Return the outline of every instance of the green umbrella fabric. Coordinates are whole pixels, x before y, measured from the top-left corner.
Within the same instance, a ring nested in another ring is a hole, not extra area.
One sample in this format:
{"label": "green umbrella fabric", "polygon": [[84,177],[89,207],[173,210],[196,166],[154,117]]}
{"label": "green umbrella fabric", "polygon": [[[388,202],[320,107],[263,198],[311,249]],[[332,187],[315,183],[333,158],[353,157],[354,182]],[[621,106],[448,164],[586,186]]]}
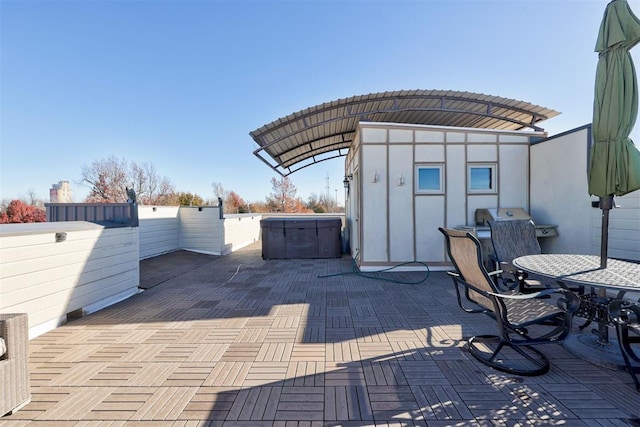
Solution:
{"label": "green umbrella fabric", "polygon": [[599,53],[596,76],[593,126],[594,143],[591,150],[588,186],[589,194],[604,197],[612,195],[624,195],[640,188],[640,153],[629,136],[635,124],[638,112],[638,88],[635,68],[629,50],[640,42],[640,21],[632,12],[626,0],[613,0],[607,6],[599,32],[595,51]]}

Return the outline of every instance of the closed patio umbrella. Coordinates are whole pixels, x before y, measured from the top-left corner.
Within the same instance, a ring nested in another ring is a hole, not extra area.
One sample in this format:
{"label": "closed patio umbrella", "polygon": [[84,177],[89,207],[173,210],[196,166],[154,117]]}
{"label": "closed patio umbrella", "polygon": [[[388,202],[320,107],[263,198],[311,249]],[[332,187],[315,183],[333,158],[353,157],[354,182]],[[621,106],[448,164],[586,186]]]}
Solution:
{"label": "closed patio umbrella", "polygon": [[633,14],[626,0],[613,0],[607,5],[599,32],[595,51],[600,53],[596,71],[593,128],[594,143],[591,149],[588,184],[589,194],[599,196],[602,213],[601,268],[605,268],[607,257],[609,212],[613,205],[613,196],[626,194],[640,188],[640,153],[629,136],[635,123],[638,112],[638,90],[636,72],[629,50],[640,42],[640,20]]}

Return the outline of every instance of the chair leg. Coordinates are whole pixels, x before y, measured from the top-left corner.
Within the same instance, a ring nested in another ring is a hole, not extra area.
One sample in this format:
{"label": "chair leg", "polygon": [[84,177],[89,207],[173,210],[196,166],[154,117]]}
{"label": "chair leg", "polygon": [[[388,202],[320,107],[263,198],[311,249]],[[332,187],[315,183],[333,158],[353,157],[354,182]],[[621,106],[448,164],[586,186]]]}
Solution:
{"label": "chair leg", "polygon": [[590,319],[586,319],[586,320],[582,325],[578,326],[579,330],[581,331],[585,329],[587,327],[592,323],[592,320]]}
{"label": "chair leg", "polygon": [[[630,337],[627,325],[626,324],[616,323],[616,331],[621,351],[627,370],[631,376],[637,391],[640,391],[640,379],[637,377],[640,376],[640,358],[635,353],[630,344],[633,343],[640,344],[640,337]],[[632,363],[632,360],[637,363],[635,367]]]}
{"label": "chair leg", "polygon": [[[549,361],[543,353],[529,345],[515,346],[498,336],[492,335],[480,335],[469,338],[468,342],[468,349],[471,355],[483,364],[500,371],[515,375],[526,376],[535,376],[544,374],[549,371],[550,366]],[[502,359],[498,355],[506,348],[513,350],[524,358],[517,361]]]}

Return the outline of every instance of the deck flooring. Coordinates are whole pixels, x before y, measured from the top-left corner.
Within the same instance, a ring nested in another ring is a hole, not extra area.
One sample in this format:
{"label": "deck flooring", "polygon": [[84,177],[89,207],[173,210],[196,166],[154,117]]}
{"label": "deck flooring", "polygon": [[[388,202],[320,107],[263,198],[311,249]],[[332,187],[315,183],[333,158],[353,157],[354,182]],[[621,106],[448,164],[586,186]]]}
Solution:
{"label": "deck flooring", "polygon": [[551,359],[551,372],[540,377],[521,377],[502,374],[475,361],[464,349],[466,337],[495,332],[495,323],[482,315],[465,313],[457,307],[451,282],[443,272],[433,272],[423,284],[396,283],[419,280],[425,273],[392,273],[379,280],[354,274],[350,259],[262,260],[259,243],[224,257],[193,256],[178,252],[141,262],[141,283],[148,289],[132,298],[43,334],[30,342],[30,367],[32,402],[14,414],[0,419],[0,425],[69,427],[94,426],[292,426],[504,426],[531,425],[602,426],[640,426],[640,397],[626,372],[598,367],[571,355],[560,345],[546,345],[542,349]]}

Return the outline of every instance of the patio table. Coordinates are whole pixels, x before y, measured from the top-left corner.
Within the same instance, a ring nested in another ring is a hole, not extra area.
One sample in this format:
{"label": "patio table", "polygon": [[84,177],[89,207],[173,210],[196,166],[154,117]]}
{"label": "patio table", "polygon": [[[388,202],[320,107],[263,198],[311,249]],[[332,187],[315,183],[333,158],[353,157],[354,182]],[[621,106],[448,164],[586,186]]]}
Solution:
{"label": "patio table", "polygon": [[578,356],[595,363],[607,366],[624,367],[624,362],[619,351],[617,340],[609,338],[608,328],[611,323],[608,312],[608,304],[610,300],[606,295],[606,290],[613,290],[618,292],[618,298],[624,297],[624,293],[631,291],[640,292],[640,264],[631,262],[612,259],[608,259],[606,268],[600,268],[600,257],[592,255],[564,254],[540,254],[520,257],[513,260],[513,265],[524,271],[553,279],[561,284],[568,283],[581,285],[599,289],[599,293],[595,295],[586,295],[582,296],[581,310],[586,311],[589,319],[598,322],[598,330],[593,334],[573,334],[565,340],[565,347]]}

